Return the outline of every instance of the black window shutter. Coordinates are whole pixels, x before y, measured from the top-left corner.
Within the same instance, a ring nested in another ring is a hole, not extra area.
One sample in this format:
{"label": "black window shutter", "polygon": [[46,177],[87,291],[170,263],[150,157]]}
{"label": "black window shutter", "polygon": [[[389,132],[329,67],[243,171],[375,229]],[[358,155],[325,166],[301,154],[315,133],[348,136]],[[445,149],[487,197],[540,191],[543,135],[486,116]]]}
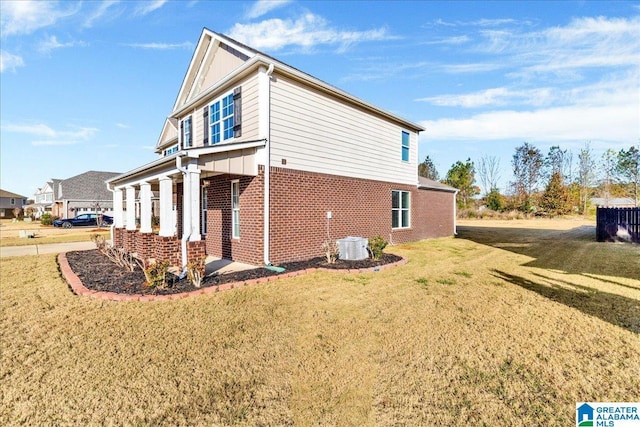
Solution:
{"label": "black window shutter", "polygon": [[234,134],[234,138],[240,137],[242,135],[241,128],[242,121],[241,92],[241,86],[234,89],[233,99],[234,105],[233,103],[234,113],[234,129],[233,127]]}
{"label": "black window shutter", "polygon": [[209,137],[209,123],[208,125],[209,110],[208,106],[205,106],[203,110],[203,144],[204,146],[208,145]]}
{"label": "black window shutter", "polygon": [[184,131],[184,121],[181,121],[180,124],[180,144],[181,148],[184,148],[184,136],[185,138]]}

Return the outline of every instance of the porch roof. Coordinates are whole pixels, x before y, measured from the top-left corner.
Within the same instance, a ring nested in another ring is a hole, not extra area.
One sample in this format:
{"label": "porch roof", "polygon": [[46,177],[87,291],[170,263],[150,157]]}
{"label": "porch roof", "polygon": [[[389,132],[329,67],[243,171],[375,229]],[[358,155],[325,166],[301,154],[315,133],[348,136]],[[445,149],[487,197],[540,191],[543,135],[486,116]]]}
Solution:
{"label": "porch roof", "polygon": [[171,175],[180,173],[175,163],[175,159],[179,157],[195,159],[205,155],[222,153],[262,147],[267,143],[265,139],[258,140],[221,144],[203,147],[188,148],[161,158],[104,181],[111,190],[117,186],[121,186],[156,178],[166,175]]}

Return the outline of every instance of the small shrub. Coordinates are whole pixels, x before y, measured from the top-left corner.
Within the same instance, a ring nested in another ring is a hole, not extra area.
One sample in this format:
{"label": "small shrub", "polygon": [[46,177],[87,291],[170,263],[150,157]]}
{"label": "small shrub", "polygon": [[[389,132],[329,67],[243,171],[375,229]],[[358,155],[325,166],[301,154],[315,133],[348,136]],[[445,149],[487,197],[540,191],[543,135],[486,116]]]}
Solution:
{"label": "small shrub", "polygon": [[54,219],[52,215],[49,213],[43,213],[40,219],[41,223],[41,225],[49,226],[53,224]]}
{"label": "small shrub", "polygon": [[169,261],[157,261],[152,263],[144,262],[143,272],[145,276],[146,280],[146,286],[153,287],[158,289],[162,289],[166,288],[166,274],[168,270],[169,266]]}
{"label": "small shrub", "polygon": [[187,264],[187,275],[188,279],[195,287],[200,288],[205,272],[206,257],[203,257],[197,260],[192,261]]}
{"label": "small shrub", "polygon": [[322,250],[325,255],[328,264],[334,264],[338,257],[339,249],[337,241],[329,240],[325,240],[322,245]]}
{"label": "small shrub", "polygon": [[384,248],[389,244],[384,238],[380,236],[376,236],[369,240],[369,247],[371,251],[372,257],[373,259],[377,260],[382,257]]}

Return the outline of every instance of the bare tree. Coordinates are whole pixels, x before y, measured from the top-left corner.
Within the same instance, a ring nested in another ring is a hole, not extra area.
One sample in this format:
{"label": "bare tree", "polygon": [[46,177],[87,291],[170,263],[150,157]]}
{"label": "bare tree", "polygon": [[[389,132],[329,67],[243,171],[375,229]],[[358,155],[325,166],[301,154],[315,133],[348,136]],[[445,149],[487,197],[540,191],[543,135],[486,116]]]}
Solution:
{"label": "bare tree", "polygon": [[483,156],[480,160],[478,166],[478,170],[477,172],[483,189],[486,195],[490,193],[494,189],[498,190],[498,182],[500,179],[500,160],[495,156]]}
{"label": "bare tree", "polygon": [[512,160],[513,170],[515,180],[513,185],[517,194],[523,198],[523,203],[520,209],[528,212],[532,207],[532,195],[537,190],[542,173],[542,169],[544,162],[543,156],[539,149],[526,142],[517,148]]}
{"label": "bare tree", "polygon": [[601,196],[604,198],[605,206],[609,205],[610,198],[612,197],[612,186],[616,177],[617,159],[617,153],[612,149],[608,149],[602,155],[600,164],[602,176],[602,192]]}
{"label": "bare tree", "polygon": [[595,162],[592,156],[592,151],[588,142],[584,148],[580,150],[578,157],[578,179],[580,198],[581,210],[584,215],[587,209],[587,204],[595,178]]}

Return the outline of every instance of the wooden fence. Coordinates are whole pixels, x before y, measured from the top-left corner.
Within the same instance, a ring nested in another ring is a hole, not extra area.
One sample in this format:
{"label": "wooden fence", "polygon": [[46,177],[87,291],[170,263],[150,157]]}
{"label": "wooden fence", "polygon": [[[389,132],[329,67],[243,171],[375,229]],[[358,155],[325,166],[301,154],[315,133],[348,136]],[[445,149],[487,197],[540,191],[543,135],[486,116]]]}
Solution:
{"label": "wooden fence", "polygon": [[596,230],[596,238],[598,242],[611,241],[627,241],[640,243],[640,208],[606,208],[598,207],[596,214],[597,223]]}

